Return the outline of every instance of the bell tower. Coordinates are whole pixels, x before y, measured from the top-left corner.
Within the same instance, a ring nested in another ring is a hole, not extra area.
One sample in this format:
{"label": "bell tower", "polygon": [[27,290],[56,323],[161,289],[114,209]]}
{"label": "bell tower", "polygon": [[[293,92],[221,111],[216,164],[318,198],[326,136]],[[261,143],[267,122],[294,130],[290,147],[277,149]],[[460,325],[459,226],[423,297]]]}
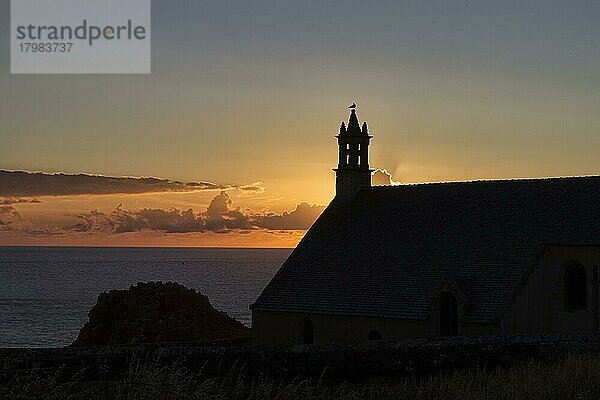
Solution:
{"label": "bell tower", "polygon": [[336,172],[336,199],[345,201],[351,199],[355,192],[361,187],[371,187],[371,171],[368,161],[368,149],[371,137],[369,134],[366,122],[363,122],[361,129],[356,113],[356,104],[351,105],[351,111],[347,128],[343,121],[341,125],[339,135],[337,135],[339,151],[339,159],[337,168],[333,170]]}

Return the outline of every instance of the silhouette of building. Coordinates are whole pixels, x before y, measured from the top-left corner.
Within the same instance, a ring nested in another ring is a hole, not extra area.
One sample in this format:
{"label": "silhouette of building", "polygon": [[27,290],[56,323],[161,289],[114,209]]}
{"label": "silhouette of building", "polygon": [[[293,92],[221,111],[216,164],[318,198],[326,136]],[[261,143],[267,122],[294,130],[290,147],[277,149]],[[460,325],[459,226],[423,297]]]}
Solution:
{"label": "silhouette of building", "polygon": [[254,338],[258,344],[316,343],[462,335],[509,334],[589,333],[598,331],[600,323],[599,279],[600,249],[600,176],[437,183],[371,187],[368,160],[369,137],[366,124],[360,129],[356,113],[352,109],[347,129],[342,123],[338,137],[339,161],[336,171],[336,196],[313,225],[252,306]]}

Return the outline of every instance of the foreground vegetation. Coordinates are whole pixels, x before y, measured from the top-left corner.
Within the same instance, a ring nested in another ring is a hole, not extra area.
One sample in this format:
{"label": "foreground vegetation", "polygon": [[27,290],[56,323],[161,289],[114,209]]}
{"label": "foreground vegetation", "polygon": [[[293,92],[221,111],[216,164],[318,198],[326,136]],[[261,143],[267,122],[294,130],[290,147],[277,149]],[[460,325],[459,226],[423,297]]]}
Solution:
{"label": "foreground vegetation", "polygon": [[81,377],[74,376],[65,382],[60,370],[50,377],[42,377],[33,370],[29,375],[15,377],[0,386],[0,399],[168,399],[316,399],[490,399],[600,399],[600,357],[579,355],[549,364],[537,361],[516,365],[508,369],[499,369],[491,371],[467,370],[418,378],[377,378],[365,383],[345,383],[334,385],[323,384],[323,378],[303,380],[279,381],[261,377],[247,377],[243,368],[236,368],[224,376],[213,378],[203,377],[202,373],[193,372],[179,365],[162,367],[154,363],[147,364],[133,363],[125,377],[117,381],[103,379],[98,382],[81,382]]}

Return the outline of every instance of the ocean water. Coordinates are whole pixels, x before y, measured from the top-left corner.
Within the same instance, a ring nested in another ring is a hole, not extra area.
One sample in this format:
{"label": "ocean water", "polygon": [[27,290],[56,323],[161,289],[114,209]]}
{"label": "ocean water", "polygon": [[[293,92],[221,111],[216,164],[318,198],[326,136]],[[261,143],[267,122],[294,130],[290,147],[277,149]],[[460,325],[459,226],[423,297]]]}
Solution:
{"label": "ocean water", "polygon": [[247,326],[251,326],[251,314],[248,307],[257,297],[290,253],[291,249],[219,249],[197,248],[88,248],[16,247],[0,247],[0,347],[60,347],[70,344],[76,337],[80,329],[87,320],[87,313],[96,302],[98,294],[113,289],[125,289],[138,282],[155,281],[174,281],[195,289],[208,296],[214,307],[239,320]]}

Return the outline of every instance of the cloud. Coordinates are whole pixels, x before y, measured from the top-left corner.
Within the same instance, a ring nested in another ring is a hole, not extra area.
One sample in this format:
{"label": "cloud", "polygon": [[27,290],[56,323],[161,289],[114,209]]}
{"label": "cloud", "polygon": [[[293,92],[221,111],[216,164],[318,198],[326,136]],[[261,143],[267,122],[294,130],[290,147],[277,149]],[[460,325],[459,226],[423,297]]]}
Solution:
{"label": "cloud", "polygon": [[0,206],[0,231],[27,231],[30,229],[30,225],[14,207],[9,205]]}
{"label": "cloud", "polygon": [[23,198],[8,197],[4,198],[0,198],[0,204],[5,205],[17,204],[28,203],[41,203],[41,201],[35,198]]}
{"label": "cloud", "polygon": [[[88,213],[78,216],[81,222],[78,223],[67,228],[67,230],[70,230],[78,232],[107,232],[112,231],[116,228],[110,215],[107,215],[97,210],[93,210]],[[117,211],[119,208],[117,206]]]}
{"label": "cloud", "polygon": [[209,231],[221,232],[233,230],[248,230],[253,228],[253,227],[250,217],[238,208],[234,209],[230,209],[232,201],[228,194],[224,191],[221,191],[218,195],[213,198],[204,215],[205,221],[205,228]]}
{"label": "cloud", "polygon": [[308,229],[325,207],[306,203],[299,204],[293,212],[285,212],[280,215],[272,213],[259,213],[232,207],[232,200],[224,190],[214,197],[205,211],[197,214],[193,209],[181,210],[175,208],[167,209],[154,209],[126,210],[120,205],[108,214],[95,210],[79,216],[80,222],[65,229],[69,231],[84,232],[103,232],[115,234],[148,230],[160,231],[170,233],[209,232],[220,233],[233,232],[244,233],[254,230],[301,230]]}
{"label": "cloud", "polygon": [[165,192],[190,192],[206,190],[217,190],[232,187],[206,182],[184,182],[152,177],[112,177],[99,175],[54,173],[17,171],[0,170],[0,196],[9,198],[18,197],[51,196],[80,195],[91,194],[95,195],[114,194],[135,194]]}
{"label": "cloud", "polygon": [[238,187],[240,191],[247,192],[260,193],[264,192],[266,188],[262,184],[261,182],[257,182],[247,185],[243,185]]}
{"label": "cloud", "polygon": [[372,175],[372,186],[382,186],[399,185],[400,182],[393,181],[391,173],[384,169],[376,169]]}
{"label": "cloud", "polygon": [[115,213],[116,217],[114,233],[118,233],[133,232],[143,230],[150,230],[163,231],[169,233],[201,232],[206,231],[203,219],[194,213],[192,209],[182,211],[173,208],[168,210],[158,209],[144,209],[136,211],[129,211],[120,209]]}
{"label": "cloud", "polygon": [[320,205],[311,205],[305,202],[302,203],[297,205],[296,209],[291,212],[285,212],[281,215],[270,214],[256,217],[257,225],[267,229],[276,230],[307,230],[323,211],[324,207]]}

